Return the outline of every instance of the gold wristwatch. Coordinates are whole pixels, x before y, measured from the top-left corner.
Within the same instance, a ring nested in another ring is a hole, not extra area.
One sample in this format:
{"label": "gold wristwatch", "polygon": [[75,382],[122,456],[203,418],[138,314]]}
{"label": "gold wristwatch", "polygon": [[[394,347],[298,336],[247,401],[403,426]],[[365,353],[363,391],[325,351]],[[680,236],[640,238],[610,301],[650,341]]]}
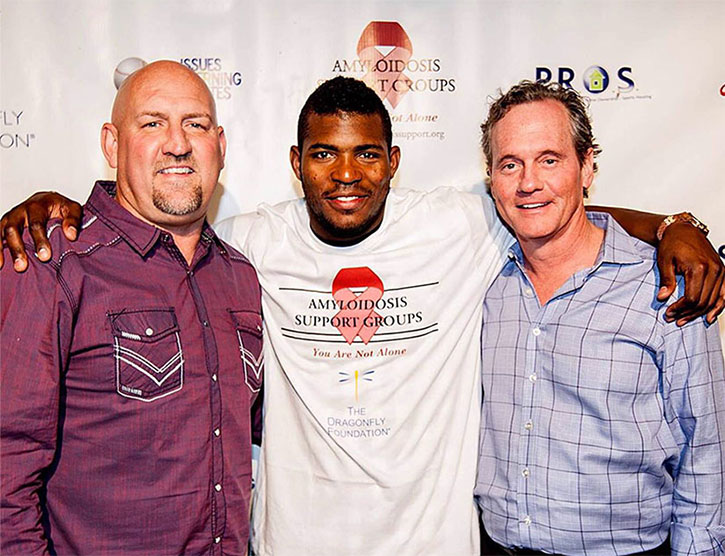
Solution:
{"label": "gold wristwatch", "polygon": [[661,241],[667,227],[676,222],[686,222],[693,226],[702,232],[707,236],[709,232],[708,227],[689,212],[682,212],[665,217],[659,226],[656,234],[658,241]]}

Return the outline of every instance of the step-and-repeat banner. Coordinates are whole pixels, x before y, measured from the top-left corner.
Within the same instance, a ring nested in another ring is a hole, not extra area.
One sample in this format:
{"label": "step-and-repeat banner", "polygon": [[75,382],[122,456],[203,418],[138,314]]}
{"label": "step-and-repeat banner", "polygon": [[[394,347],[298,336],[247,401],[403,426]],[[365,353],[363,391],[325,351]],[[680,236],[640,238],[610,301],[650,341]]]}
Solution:
{"label": "step-and-repeat banner", "polygon": [[295,142],[297,114],[307,96],[321,81],[341,74],[363,79],[381,95],[392,116],[395,140],[404,153],[395,185],[426,189],[447,185],[483,192],[483,162],[479,147],[479,123],[486,117],[488,98],[524,78],[560,81],[590,96],[595,133],[604,150],[591,201],[665,213],[690,210],[710,225],[712,241],[725,257],[725,32],[725,1],[566,1],[515,2],[430,0],[349,1],[165,0],[3,0],[1,5],[0,146],[2,185],[0,207],[3,211],[38,189],[54,189],[84,200],[95,178],[113,178],[99,150],[99,126],[108,119],[118,79],[145,61],[174,59],[200,73],[213,92],[229,143],[226,166],[211,213],[212,221],[254,208],[260,202],[275,202],[301,195],[288,163],[289,146]]}

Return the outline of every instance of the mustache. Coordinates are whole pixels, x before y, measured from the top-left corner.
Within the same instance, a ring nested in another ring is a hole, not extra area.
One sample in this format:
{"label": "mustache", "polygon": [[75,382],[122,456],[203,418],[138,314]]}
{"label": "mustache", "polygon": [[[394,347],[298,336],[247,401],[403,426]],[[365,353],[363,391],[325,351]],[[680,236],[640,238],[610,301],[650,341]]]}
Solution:
{"label": "mustache", "polygon": [[154,166],[154,171],[157,172],[170,167],[179,166],[186,166],[190,168],[195,172],[199,169],[195,159],[191,153],[181,155],[175,156],[166,156],[159,160],[157,160]]}

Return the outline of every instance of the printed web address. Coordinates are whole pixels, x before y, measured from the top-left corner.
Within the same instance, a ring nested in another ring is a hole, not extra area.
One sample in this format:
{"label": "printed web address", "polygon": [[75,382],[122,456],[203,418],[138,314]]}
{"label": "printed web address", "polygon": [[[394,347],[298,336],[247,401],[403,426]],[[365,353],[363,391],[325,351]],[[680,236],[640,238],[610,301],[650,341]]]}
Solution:
{"label": "printed web address", "polygon": [[423,139],[434,139],[445,140],[445,131],[401,131],[399,132],[394,132],[393,135],[396,139],[404,139],[408,140]]}

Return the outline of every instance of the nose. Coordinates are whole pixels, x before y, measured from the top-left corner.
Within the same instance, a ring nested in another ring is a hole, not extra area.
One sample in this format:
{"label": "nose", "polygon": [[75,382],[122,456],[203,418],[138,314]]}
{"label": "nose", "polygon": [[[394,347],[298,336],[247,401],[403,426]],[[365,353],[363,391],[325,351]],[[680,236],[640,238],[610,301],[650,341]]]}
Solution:
{"label": "nose", "polygon": [[534,165],[524,165],[520,175],[520,178],[517,190],[519,194],[527,195],[539,190],[542,189],[542,184]]}
{"label": "nose", "polygon": [[164,154],[170,155],[179,158],[187,156],[191,153],[191,144],[187,135],[182,125],[176,124],[168,125],[166,139],[164,145]]}
{"label": "nose", "polygon": [[348,185],[352,185],[358,183],[362,178],[362,173],[353,154],[341,154],[338,158],[331,175],[332,180],[339,184]]}

